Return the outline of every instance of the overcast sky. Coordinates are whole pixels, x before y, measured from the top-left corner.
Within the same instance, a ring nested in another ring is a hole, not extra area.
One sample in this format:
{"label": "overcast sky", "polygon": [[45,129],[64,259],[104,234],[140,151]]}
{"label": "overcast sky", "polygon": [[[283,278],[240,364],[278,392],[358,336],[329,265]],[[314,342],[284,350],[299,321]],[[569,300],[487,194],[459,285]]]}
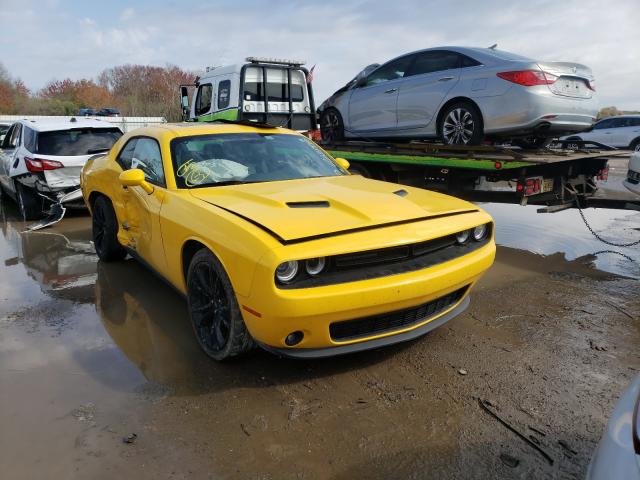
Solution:
{"label": "overcast sky", "polygon": [[52,79],[94,77],[105,68],[128,63],[159,65],[174,64],[186,69],[197,70],[205,66],[234,63],[252,55],[306,59],[308,66],[316,65],[314,83],[317,104],[370,63],[381,63],[401,53],[439,45],[489,46],[496,42],[501,49],[542,60],[576,61],[590,66],[594,72],[601,106],[614,105],[621,109],[640,109],[640,0],[623,0],[612,2],[585,0],[560,0],[356,1],[343,0],[299,1],[170,1],[0,0],[0,44],[3,48],[0,60],[13,76],[21,78],[31,90],[37,90]]}

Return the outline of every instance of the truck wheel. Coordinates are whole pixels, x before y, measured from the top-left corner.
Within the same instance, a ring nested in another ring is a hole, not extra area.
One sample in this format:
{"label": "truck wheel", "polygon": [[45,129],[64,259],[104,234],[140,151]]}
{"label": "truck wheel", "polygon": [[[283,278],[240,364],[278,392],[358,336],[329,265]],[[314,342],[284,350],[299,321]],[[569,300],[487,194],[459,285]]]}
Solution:
{"label": "truck wheel", "polygon": [[193,256],[188,269],[187,278],[187,296],[189,313],[196,337],[204,352],[218,362],[246,352],[253,348],[254,343],[245,325],[230,281],[222,265],[212,252],[206,249],[202,249]]}
{"label": "truck wheel", "polygon": [[482,142],[484,135],[481,115],[477,108],[470,102],[463,101],[452,104],[443,111],[438,127],[438,133],[440,138],[443,143],[447,144],[478,145]]}
{"label": "truck wheel", "polygon": [[337,109],[333,108],[329,108],[321,114],[320,123],[322,139],[326,142],[330,143],[344,140],[344,124],[341,115]]}
{"label": "truck wheel", "polygon": [[522,138],[514,139],[512,143],[517,146],[523,149],[538,149],[545,148],[551,144],[554,138],[538,137],[533,136],[531,137],[526,137]]}
{"label": "truck wheel", "polygon": [[21,217],[26,221],[36,220],[42,217],[42,201],[34,194],[32,190],[17,181],[15,182],[16,194],[16,199]]}
{"label": "truck wheel", "polygon": [[105,196],[100,196],[95,200],[92,210],[92,231],[94,246],[99,259],[106,262],[121,260],[126,257],[127,252],[117,239],[118,225],[116,216],[110,201]]}

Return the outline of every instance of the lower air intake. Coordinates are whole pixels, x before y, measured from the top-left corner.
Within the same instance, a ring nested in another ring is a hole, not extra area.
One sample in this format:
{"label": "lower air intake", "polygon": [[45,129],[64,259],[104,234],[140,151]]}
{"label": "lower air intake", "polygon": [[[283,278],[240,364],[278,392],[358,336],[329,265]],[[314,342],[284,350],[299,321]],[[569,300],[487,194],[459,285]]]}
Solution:
{"label": "lower air intake", "polygon": [[336,341],[346,341],[402,329],[421,323],[453,306],[462,299],[469,286],[466,286],[460,289],[426,303],[406,309],[359,319],[338,322],[330,324],[330,334],[332,339]]}

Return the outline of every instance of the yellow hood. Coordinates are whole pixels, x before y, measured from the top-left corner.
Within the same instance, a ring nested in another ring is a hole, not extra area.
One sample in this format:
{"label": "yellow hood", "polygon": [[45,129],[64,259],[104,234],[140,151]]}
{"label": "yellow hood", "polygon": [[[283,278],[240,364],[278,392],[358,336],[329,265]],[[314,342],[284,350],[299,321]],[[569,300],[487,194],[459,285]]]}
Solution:
{"label": "yellow hood", "polygon": [[360,176],[346,176],[328,177],[203,188],[189,190],[194,197],[238,215],[268,231],[285,243],[393,224],[422,220],[429,217],[463,213],[478,210],[475,206],[463,200],[430,191],[384,182],[367,179]]}

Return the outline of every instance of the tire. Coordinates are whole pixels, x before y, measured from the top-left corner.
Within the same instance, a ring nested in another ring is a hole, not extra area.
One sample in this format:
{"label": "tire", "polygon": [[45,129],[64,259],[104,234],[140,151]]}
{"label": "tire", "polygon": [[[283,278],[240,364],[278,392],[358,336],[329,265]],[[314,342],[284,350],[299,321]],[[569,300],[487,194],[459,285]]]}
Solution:
{"label": "tire", "polygon": [[344,140],[344,123],[340,112],[334,108],[329,108],[322,112],[320,119],[320,126],[322,138],[324,141],[330,143]]}
{"label": "tire", "polygon": [[16,200],[20,214],[24,221],[37,220],[43,216],[42,201],[27,187],[26,187],[16,180],[15,184]]}
{"label": "tire", "polygon": [[640,151],[640,138],[635,138],[630,144],[629,148],[633,151]]}
{"label": "tire", "polygon": [[438,126],[438,134],[441,141],[446,144],[461,145],[478,145],[483,141],[484,137],[482,117],[476,106],[469,102],[461,101],[450,105],[442,112]]}
{"label": "tire", "polygon": [[187,297],[189,314],[196,338],[201,347],[211,358],[220,361],[243,354],[253,348],[254,342],[245,325],[230,281],[222,265],[212,252],[206,249],[201,249],[193,257],[188,268],[187,279]]}
{"label": "tire", "polygon": [[121,260],[126,257],[127,252],[117,239],[118,227],[117,219],[111,203],[107,197],[101,196],[95,200],[92,210],[92,231],[94,246],[100,261],[109,262]]}
{"label": "tire", "polygon": [[531,137],[526,137],[522,138],[514,139],[512,143],[517,146],[523,149],[540,149],[548,147],[552,142],[554,138],[542,137],[537,137],[533,136]]}

